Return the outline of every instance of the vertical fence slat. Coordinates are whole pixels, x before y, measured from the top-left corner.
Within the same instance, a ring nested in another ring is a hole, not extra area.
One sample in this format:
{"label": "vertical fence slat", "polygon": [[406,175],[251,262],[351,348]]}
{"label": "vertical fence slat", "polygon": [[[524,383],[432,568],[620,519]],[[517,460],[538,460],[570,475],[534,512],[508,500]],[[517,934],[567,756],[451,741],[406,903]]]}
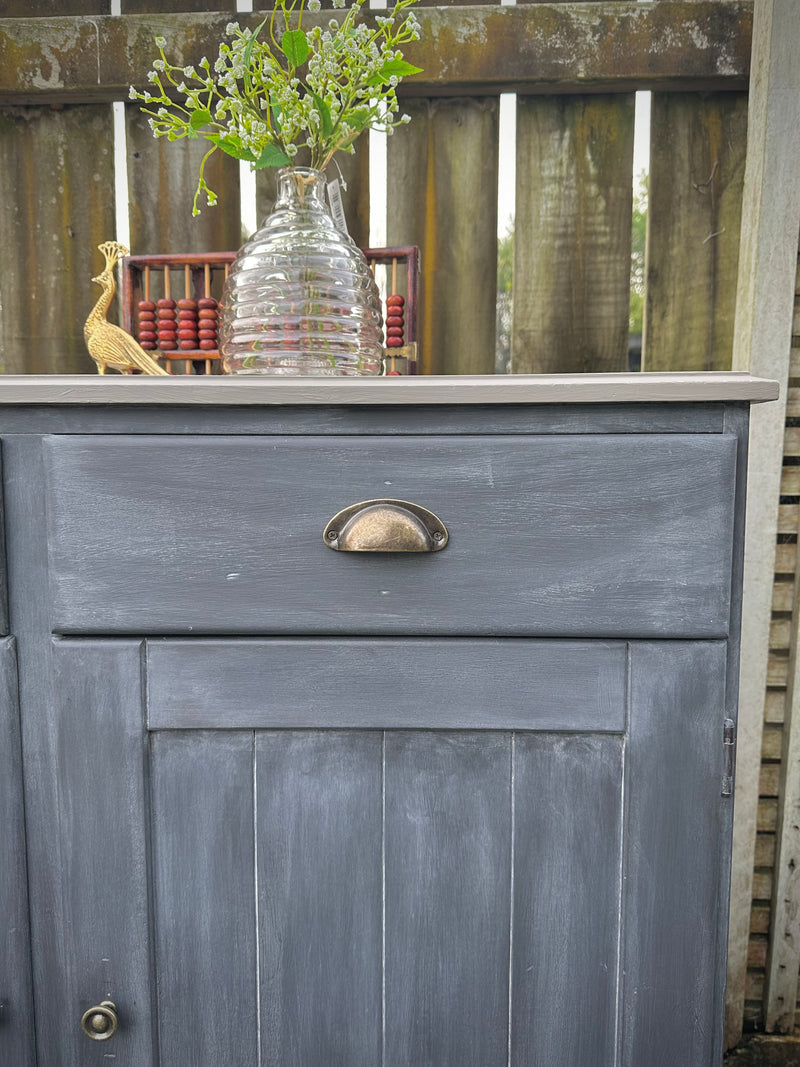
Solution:
{"label": "vertical fence slat", "polygon": [[[759,777],[767,685],[782,684],[769,670],[770,623],[775,570],[789,570],[785,548],[796,554],[795,545],[776,546],[782,457],[784,450],[787,383],[789,379],[796,262],[800,221],[800,69],[796,59],[800,44],[796,0],[757,0],[755,7],[747,151],[732,367],[779,380],[782,396],[774,403],[755,406],[751,418],[739,699],[726,1018],[726,1046],[733,1047],[742,1035],[746,996],[757,1001],[762,995],[757,981],[748,988],[747,960],[752,899],[771,896],[767,879],[753,869],[757,829],[768,829],[759,819]],[[768,717],[773,718],[769,701],[766,706]]]}
{"label": "vertical fence slat", "polygon": [[192,217],[192,200],[202,157],[210,146],[202,139],[169,142],[164,138],[155,139],[137,105],[128,105],[126,109],[128,181],[131,240],[131,251],[137,254],[165,252],[178,253],[237,249],[242,244],[238,161],[217,151],[206,166],[206,182],[220,197],[215,207],[206,206],[204,194],[200,199],[201,216]]}
{"label": "vertical fence slat", "polygon": [[387,238],[389,245],[419,245],[421,258],[419,315],[420,360],[422,373],[493,373],[495,340],[497,193],[499,101],[496,97],[404,101],[403,106],[413,121],[398,128],[389,140]]}
{"label": "vertical fence slat", "polygon": [[519,97],[517,103],[517,178],[511,372],[621,371],[627,368],[633,158],[634,100],[632,94],[586,97]]}
{"label": "vertical fence slat", "polygon": [[654,93],[652,98],[647,257],[647,279],[643,347],[644,368],[649,371],[682,370],[729,370],[731,366],[742,191],[746,147],[747,95],[743,93],[693,94]]}
{"label": "vertical fence slat", "polygon": [[[103,104],[60,107],[0,108],[0,182],[5,194],[0,200],[0,245],[5,263],[0,279],[0,373],[90,373],[94,367],[84,344],[83,325],[101,290],[90,281],[102,266],[96,245],[114,236],[114,161],[111,106]],[[76,150],[77,145],[87,146],[89,150]]]}
{"label": "vertical fence slat", "polygon": [[[346,189],[342,188],[342,197],[349,234],[359,248],[369,247],[370,217],[370,194],[369,143],[367,134],[362,134],[356,143],[354,154],[338,153],[335,164],[331,163],[325,171],[329,180],[339,177],[340,172],[346,183]],[[258,225],[262,224],[274,205],[277,182],[277,169],[269,168],[256,173],[256,202]]]}

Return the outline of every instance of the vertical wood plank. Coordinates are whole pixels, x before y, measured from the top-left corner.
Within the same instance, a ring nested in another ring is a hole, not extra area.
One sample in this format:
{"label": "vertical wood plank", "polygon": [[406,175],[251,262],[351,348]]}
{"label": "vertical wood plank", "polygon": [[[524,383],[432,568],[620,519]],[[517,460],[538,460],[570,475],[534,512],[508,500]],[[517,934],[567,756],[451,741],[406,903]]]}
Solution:
{"label": "vertical wood plank", "polygon": [[507,733],[483,734],[392,731],[386,734],[386,1039],[385,1067],[489,1067],[507,1063],[511,837],[511,739]]}
{"label": "vertical wood plank", "polygon": [[[515,839],[511,1062],[538,1067],[560,1064],[584,1067],[607,1067],[615,1062],[622,799],[622,737],[516,734],[514,748]],[[568,1003],[581,1006],[566,1019],[564,1012]]]}
{"label": "vertical wood plank", "polygon": [[152,768],[151,772],[156,956],[157,964],[160,1062],[165,1065],[257,1064],[258,1055],[257,1032],[257,994],[254,877],[253,740],[252,731],[197,731],[182,733],[158,732],[151,739]]}
{"label": "vertical wood plank", "polygon": [[[368,135],[364,134],[356,141],[354,154],[339,153],[336,159],[339,168],[331,162],[325,173],[330,180],[338,177],[340,170],[348,188],[341,190],[349,234],[357,246],[362,249],[370,246],[370,191],[369,146]],[[262,225],[274,205],[276,195],[277,169],[271,168],[256,172],[256,201],[258,226]]]}
{"label": "vertical wood plank", "polygon": [[727,891],[727,871],[720,872],[724,836],[730,825],[732,801],[721,796],[726,649],[726,643],[637,643],[631,644],[630,733],[626,767],[626,849],[623,900],[623,971],[622,1062],[626,1067],[673,1067],[677,1064],[716,1064],[722,1059],[722,972],[726,953],[718,941],[717,911]]}
{"label": "vertical wood plank", "polygon": [[627,369],[634,112],[634,94],[517,98],[517,159],[514,279],[511,367],[513,373],[548,372],[621,371]]}
{"label": "vertical wood plank", "polygon": [[200,199],[201,216],[192,217],[192,202],[202,158],[210,146],[202,139],[169,142],[164,138],[155,138],[137,105],[126,105],[126,128],[131,240],[131,251],[140,254],[164,252],[176,253],[237,250],[242,243],[238,161],[217,151],[206,166],[206,182],[219,196],[218,204],[212,208],[206,205],[204,195]]}
{"label": "vertical wood plank", "polygon": [[[0,285],[0,373],[91,373],[95,367],[86,350],[82,327],[101,290],[90,281],[102,265],[96,245],[115,236],[112,113],[110,105],[80,105],[55,108],[43,107],[0,108],[0,172],[7,194],[0,199],[0,242],[5,264]],[[75,151],[75,145],[91,145],[91,151]]]}
{"label": "vertical wood plank", "polygon": [[290,1067],[373,1067],[381,1062],[381,842],[382,734],[378,731],[285,731],[256,733],[257,852],[261,1001],[261,1064]]}
{"label": "vertical wood plank", "polygon": [[53,652],[54,704],[52,710],[58,733],[56,779],[58,786],[58,821],[51,829],[51,863],[60,865],[64,925],[47,933],[53,940],[43,986],[37,992],[40,1011],[37,1026],[40,1053],[46,1049],[54,1064],[69,1066],[103,1061],[100,1055],[80,1030],[82,1012],[106,998],[116,1002],[120,1028],[114,1039],[115,1055],[143,1067],[155,1064],[150,975],[150,948],[145,811],[145,732],[139,642],[130,641],[54,641]]}
{"label": "vertical wood plank", "polygon": [[769,633],[776,558],[776,540],[794,309],[800,214],[800,69],[797,62],[799,28],[794,0],[757,0],[755,8],[748,133],[734,338],[733,368],[779,380],[781,397],[774,403],[755,406],[751,413],[750,458],[746,523],[740,685],[726,1023],[726,1044],[731,1048],[742,1037],[750,915],[754,882],[753,861],[756,839],[759,771],[769,655]]}
{"label": "vertical wood plank", "polygon": [[684,370],[727,370],[731,369],[742,192],[747,138],[747,93],[690,94],[682,93],[653,93],[651,109],[651,140],[646,267],[646,297],[643,344],[643,366],[647,371]]}
{"label": "vertical wood plank", "polygon": [[33,999],[30,960],[27,875],[21,750],[16,665],[15,641],[7,638],[0,643],[0,828],[0,911],[4,928],[0,937],[0,1061],[16,1067],[35,1067],[35,1054],[33,1024]]}
{"label": "vertical wood plank", "polygon": [[499,98],[404,100],[402,109],[411,116],[411,124],[397,128],[388,143],[388,195],[387,244],[420,246],[421,265],[418,316],[421,372],[428,374],[473,374],[494,372],[497,239],[497,183],[499,116]]}

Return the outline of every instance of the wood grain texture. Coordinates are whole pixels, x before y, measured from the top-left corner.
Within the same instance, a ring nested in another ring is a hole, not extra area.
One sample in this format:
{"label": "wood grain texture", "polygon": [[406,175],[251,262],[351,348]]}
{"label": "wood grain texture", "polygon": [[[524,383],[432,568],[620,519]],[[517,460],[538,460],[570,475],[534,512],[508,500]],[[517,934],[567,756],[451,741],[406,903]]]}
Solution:
{"label": "wood grain texture", "polygon": [[[718,1064],[722,1056],[724,941],[719,941],[717,917],[726,872],[721,870],[721,828],[732,799],[721,797],[726,643],[675,643],[631,644],[630,736],[626,765],[626,834],[623,918],[625,931],[622,951],[623,1005],[621,1024],[621,1062],[627,1067],[673,1067],[677,1064]],[[697,863],[699,854],[707,857],[707,863]]]}
{"label": "wood grain texture", "polygon": [[[420,248],[421,270],[418,309],[419,365],[422,374],[491,374],[494,370],[497,237],[497,183],[499,124],[499,102],[496,97],[464,100],[437,100],[408,102],[403,105],[412,120],[409,126],[400,126],[388,142],[387,235],[388,245],[416,245]],[[459,299],[451,299],[456,288]]]}
{"label": "wood grain texture", "polygon": [[222,1064],[258,1064],[254,816],[253,776],[254,740],[251,732],[215,732],[165,733],[152,738],[151,756],[155,954],[157,970],[160,1063],[204,1067]]}
{"label": "wood grain texture", "polygon": [[0,643],[0,825],[3,829],[0,835],[0,914],[3,918],[3,932],[0,938],[0,1061],[20,1067],[36,1067],[32,1005],[33,1001],[29,937],[29,920],[22,763],[15,642],[7,638]]}
{"label": "wood grain texture", "polygon": [[651,153],[648,192],[647,276],[642,365],[648,370],[727,370],[731,368],[745,157],[747,141],[747,94],[727,93],[698,97],[681,94],[654,94],[651,107]]}
{"label": "wood grain texture", "polygon": [[[5,188],[24,192],[24,200],[5,195],[0,204],[0,246],[15,268],[4,272],[0,332],[0,373],[87,374],[94,368],[83,338],[83,323],[101,292],[91,281],[103,264],[97,245],[113,236],[115,229],[113,202],[114,170],[111,108],[105,104],[58,110],[47,107],[4,109],[0,112],[0,168]],[[74,144],[91,146],[88,151],[73,151]]]}
{"label": "wood grain texture", "polygon": [[[674,403],[695,404],[732,400],[755,402],[773,400],[779,395],[777,383],[743,373],[587,374],[555,375],[464,375],[345,378],[279,378],[267,381],[246,376],[171,378],[84,375],[46,376],[19,375],[0,377],[0,404],[115,405],[193,407],[207,405],[267,408],[274,406],[357,406],[500,405],[531,404],[541,405]],[[391,424],[384,419],[385,432],[392,432]]]}
{"label": "wood grain texture", "polygon": [[212,434],[219,435],[275,434],[292,436],[353,434],[358,436],[384,434],[388,440],[408,434],[430,437],[445,434],[496,434],[519,435],[561,433],[721,433],[724,416],[718,405],[703,403],[661,405],[642,403],[590,405],[570,404],[539,405],[535,410],[525,404],[439,406],[430,408],[402,405],[392,409],[391,425],[387,423],[387,410],[381,406],[351,406],[340,408],[263,406],[217,408],[205,405],[189,409],[166,405],[154,405],[144,412],[140,406],[92,406],[85,410],[75,406],[0,407],[0,426],[9,434],[34,430],[42,434],[82,433],[87,435],[131,432]]}
{"label": "wood grain texture", "polygon": [[382,735],[378,732],[281,732],[256,734],[257,844],[261,1011],[261,1064],[285,1067],[372,1067],[381,1062],[381,968],[382,964],[381,843]]}
{"label": "wood grain texture", "polygon": [[[797,237],[800,226],[800,186],[794,178],[800,169],[800,70],[797,63],[798,20],[793,0],[758,1],[753,43],[753,78],[749,98],[747,151],[732,366],[767,373],[781,383],[782,400],[752,415],[744,590],[736,800],[734,830],[726,1044],[733,1047],[742,1036],[746,996],[758,1027],[766,1022],[759,996],[747,994],[747,957],[749,937],[749,914],[754,884],[753,858],[758,819],[758,787],[763,721],[775,717],[773,700],[784,695],[768,691],[774,666],[769,651],[769,628],[775,574],[795,571],[797,545],[775,545],[783,457],[798,453],[798,429],[786,427],[788,384],[796,374],[797,345],[791,339],[796,332]],[[797,947],[784,942],[777,955],[789,948],[788,966],[779,974],[788,976],[797,966]],[[769,986],[791,1008],[792,998],[787,985],[779,992],[780,981]],[[771,1016],[777,1021],[783,1014],[774,1003]]]}
{"label": "wood grain texture", "polygon": [[[219,195],[218,205],[208,207],[203,196],[199,199],[200,217],[192,217],[192,203],[202,159],[210,147],[202,138],[171,143],[165,138],[155,138],[144,116],[137,105],[126,105],[126,142],[131,249],[137,254],[168,252],[180,253],[237,250],[243,242],[239,188],[239,162],[217,150],[208,161],[205,172],[206,183]],[[179,270],[172,275],[173,291],[183,294],[183,277]],[[150,53],[157,58],[155,46],[150,44]]]}
{"label": "wood grain texture", "polygon": [[[593,636],[726,635],[728,627],[735,441],[723,435],[629,435],[617,437],[398,438],[388,452],[379,440],[366,438],[137,438],[49,438],[45,444],[50,512],[49,535],[54,629],[65,632],[407,634]],[[435,510],[452,535],[444,551],[432,554],[334,553],[321,540],[325,524],[344,506],[388,493]]]}
{"label": "wood grain texture", "polygon": [[631,95],[577,97],[517,98],[517,162],[514,260],[514,295],[511,372],[555,372],[624,371],[627,367],[631,231],[634,99]]}
{"label": "wood grain texture", "polygon": [[[749,69],[752,17],[752,0],[672,0],[670,4],[641,5],[632,0],[616,3],[535,4],[531,6],[437,7],[420,9],[421,40],[407,49],[407,59],[424,70],[402,84],[405,97],[472,96],[518,91],[546,93],[629,92],[639,88],[702,89],[746,89]],[[0,64],[0,104],[125,99],[129,84],[146,87],[154,33],[160,31],[173,42],[177,65],[196,64],[203,55],[214,56],[230,15],[189,13],[141,18],[135,15],[54,18],[46,26],[37,18],[0,19],[0,52],[13,56],[15,61]],[[262,17],[260,12],[237,14],[240,25],[255,29]],[[324,10],[317,15],[304,13],[304,26],[327,22],[331,14]],[[54,69],[48,56],[55,54],[59,62]]]}
{"label": "wood grain texture", "polygon": [[51,863],[59,865],[64,925],[49,932],[56,946],[38,991],[39,1002],[48,1004],[37,1023],[40,1050],[47,1049],[47,1062],[63,1067],[103,1062],[103,1044],[92,1045],[80,1030],[82,1012],[108,998],[118,1007],[120,1029],[113,1039],[115,1054],[143,1067],[155,1067],[150,968],[150,937],[147,865],[145,737],[139,642],[55,642],[53,650],[54,716],[58,737],[56,776],[59,806],[58,822],[49,829]]}
{"label": "wood grain texture", "polygon": [[619,643],[506,640],[420,639],[405,637],[401,639],[314,639],[152,641],[148,642],[148,720],[150,729],[319,727],[510,729],[619,731],[624,729],[625,645]]}
{"label": "wood grain texture", "polygon": [[511,747],[509,734],[398,732],[386,734],[386,1042],[385,1067],[485,1067],[507,1063],[511,842]]}
{"label": "wood grain texture", "polygon": [[[516,734],[514,746],[515,834],[511,1062],[538,1067],[605,1067],[616,1062],[619,920],[621,873],[623,739],[615,737]],[[564,1008],[569,1002],[581,1006],[565,1023]]]}

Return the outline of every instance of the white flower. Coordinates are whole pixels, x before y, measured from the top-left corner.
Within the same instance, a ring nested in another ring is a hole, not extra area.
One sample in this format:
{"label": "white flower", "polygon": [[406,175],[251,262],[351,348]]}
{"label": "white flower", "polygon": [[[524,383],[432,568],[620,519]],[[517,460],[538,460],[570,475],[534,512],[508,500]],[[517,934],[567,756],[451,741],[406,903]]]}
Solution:
{"label": "white flower", "polygon": [[321,8],[321,4],[320,0],[309,0],[308,5],[308,10],[311,12],[319,12]]}
{"label": "white flower", "polygon": [[183,69],[183,73],[186,77],[195,78],[197,77],[196,71],[193,66],[188,66]]}
{"label": "white flower", "polygon": [[165,63],[162,59],[158,59],[153,62],[154,71],[164,72],[165,68]]}
{"label": "white flower", "polygon": [[132,100],[138,99],[138,94],[134,86],[130,86],[129,91],[129,99]]}
{"label": "white flower", "polygon": [[167,43],[165,38],[162,36],[157,36],[155,39],[155,43],[158,48],[161,49],[165,48]]}
{"label": "white flower", "polygon": [[226,36],[231,36],[239,32],[239,26],[238,22],[231,22],[226,25],[225,32]]}

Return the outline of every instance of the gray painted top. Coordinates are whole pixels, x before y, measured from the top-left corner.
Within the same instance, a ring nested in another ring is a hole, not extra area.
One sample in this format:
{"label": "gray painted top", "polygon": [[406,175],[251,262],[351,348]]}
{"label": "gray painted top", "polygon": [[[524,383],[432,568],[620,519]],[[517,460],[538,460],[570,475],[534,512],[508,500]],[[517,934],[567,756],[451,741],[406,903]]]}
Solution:
{"label": "gray painted top", "polygon": [[313,405],[542,404],[639,402],[766,401],[778,398],[778,383],[741,373],[622,373],[602,374],[371,377],[351,378],[298,377],[294,378],[237,376],[189,377],[102,376],[96,375],[0,376],[0,405],[38,404],[245,405]]}

